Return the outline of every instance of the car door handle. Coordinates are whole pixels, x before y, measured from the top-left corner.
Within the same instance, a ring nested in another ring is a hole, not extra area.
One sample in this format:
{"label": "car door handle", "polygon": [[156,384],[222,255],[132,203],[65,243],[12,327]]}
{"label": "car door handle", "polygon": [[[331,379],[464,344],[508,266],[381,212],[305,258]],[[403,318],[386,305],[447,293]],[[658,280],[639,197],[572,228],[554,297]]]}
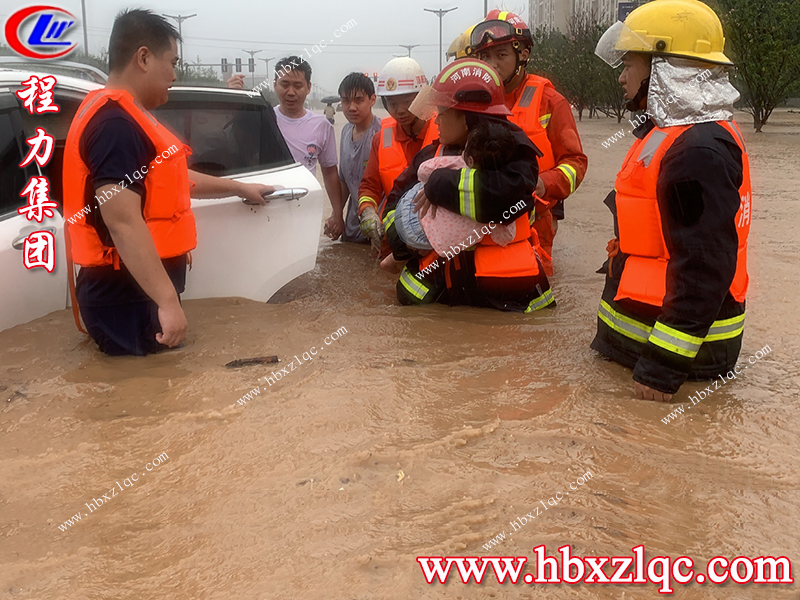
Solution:
{"label": "car door handle", "polygon": [[25,241],[30,234],[39,231],[46,231],[52,233],[54,236],[57,230],[53,227],[44,227],[38,228],[29,226],[22,229],[20,233],[19,237],[15,238],[12,243],[12,248],[16,250],[23,250]]}
{"label": "car door handle", "polygon": [[305,196],[309,193],[309,190],[304,188],[290,188],[286,189],[275,190],[272,194],[261,195],[264,199],[269,201],[276,200],[294,200],[299,199]]}

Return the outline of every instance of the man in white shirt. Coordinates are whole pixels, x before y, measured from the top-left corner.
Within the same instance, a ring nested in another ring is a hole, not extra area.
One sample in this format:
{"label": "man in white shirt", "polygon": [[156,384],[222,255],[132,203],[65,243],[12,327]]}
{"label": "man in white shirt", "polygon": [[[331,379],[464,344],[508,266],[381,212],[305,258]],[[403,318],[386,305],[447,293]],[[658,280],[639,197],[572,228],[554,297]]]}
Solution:
{"label": "man in white shirt", "polygon": [[307,111],[304,107],[305,100],[311,90],[311,65],[298,56],[290,56],[280,60],[275,66],[274,89],[279,99],[279,105],[274,109],[279,127],[295,160],[303,165],[316,175],[317,162],[321,168],[325,187],[333,209],[333,215],[326,221],[325,232],[333,240],[339,239],[345,230],[343,213],[344,207],[337,165],[336,141],[333,127],[324,116]]}

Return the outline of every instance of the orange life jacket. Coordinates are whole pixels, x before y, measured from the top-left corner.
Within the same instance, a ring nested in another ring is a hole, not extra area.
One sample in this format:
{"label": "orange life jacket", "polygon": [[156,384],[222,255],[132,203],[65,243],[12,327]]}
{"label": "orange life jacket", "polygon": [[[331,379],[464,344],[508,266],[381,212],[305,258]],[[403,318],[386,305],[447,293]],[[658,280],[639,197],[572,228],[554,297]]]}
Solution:
{"label": "orange life jacket", "polygon": [[474,256],[477,277],[517,277],[536,276],[540,273],[535,250],[530,241],[531,231],[528,214],[524,214],[515,221],[516,231],[513,239],[507,246],[500,246],[492,239],[491,235],[484,236],[475,249]]}
{"label": "orange life jacket", "polygon": [[[91,117],[109,101],[114,101],[134,119],[154,145],[161,161],[142,166],[142,170],[147,169],[144,181],[146,193],[143,211],[144,219],[154,241],[159,257],[163,259],[183,255],[196,247],[196,226],[190,203],[190,186],[186,156],[191,155],[191,150],[139,105],[128,91],[101,89],[89,93],[79,107],[69,129],[64,153],[63,182],[64,214],[68,217],[81,211],[87,204],[87,183],[93,195],[89,169],[80,155],[80,138]],[[83,219],[78,219],[73,223],[65,222],[69,243],[67,250],[69,261],[85,267],[112,265],[119,269],[119,258],[116,248],[104,245],[95,228]],[[114,201],[113,197],[105,201]]]}
{"label": "orange life jacket", "polygon": [[539,173],[555,168],[556,164],[552,147],[548,138],[546,129],[540,121],[541,104],[544,92],[547,87],[553,88],[552,82],[542,77],[528,73],[526,77],[521,84],[523,90],[514,106],[511,110],[513,114],[508,120],[519,126],[542,153],[543,157],[539,158]]}
{"label": "orange life jacket", "polygon": [[[402,147],[397,141],[396,130],[398,126],[394,118],[388,117],[381,120],[380,141],[378,149],[379,173],[384,193],[384,198],[388,197],[393,187],[395,179],[410,165]],[[422,147],[426,147],[439,137],[439,132],[434,120],[429,120],[426,128],[426,132]]]}
{"label": "orange life jacket", "polygon": [[[666,292],[666,275],[669,256],[664,237],[657,196],[657,183],[663,157],[678,137],[693,125],[685,125],[663,128],[655,127],[645,138],[634,142],[627,155],[615,182],[617,217],[620,251],[629,255],[624,268],[615,300],[626,298],[660,307]],[[748,154],[738,126],[732,121],[716,121],[730,133],[742,151],[743,181],[739,190],[740,206],[735,218],[738,237],[737,267],[730,288],[731,295],[738,302],[744,302],[748,285],[747,264],[747,243],[750,226],[752,192]]]}

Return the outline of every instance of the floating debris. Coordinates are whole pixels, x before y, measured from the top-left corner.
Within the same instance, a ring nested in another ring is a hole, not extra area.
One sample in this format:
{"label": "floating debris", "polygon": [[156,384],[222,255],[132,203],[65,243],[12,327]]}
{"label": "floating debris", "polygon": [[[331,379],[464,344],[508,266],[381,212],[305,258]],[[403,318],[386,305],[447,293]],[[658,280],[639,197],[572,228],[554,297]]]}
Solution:
{"label": "floating debris", "polygon": [[230,368],[237,368],[245,366],[279,363],[279,358],[275,355],[272,356],[256,357],[251,358],[239,359],[234,360],[226,364],[225,367]]}

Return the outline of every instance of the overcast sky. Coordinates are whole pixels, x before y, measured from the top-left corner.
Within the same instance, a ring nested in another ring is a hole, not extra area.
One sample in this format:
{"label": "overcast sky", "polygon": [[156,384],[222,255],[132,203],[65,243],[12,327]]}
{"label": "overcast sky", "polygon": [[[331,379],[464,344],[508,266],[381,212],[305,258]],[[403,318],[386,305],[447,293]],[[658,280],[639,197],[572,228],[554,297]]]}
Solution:
{"label": "overcast sky", "polygon": [[[400,0],[396,1],[374,0],[267,0],[262,2],[203,0],[166,0],[162,3],[129,3],[122,0],[86,0],[90,52],[96,54],[106,47],[114,17],[122,8],[140,7],[171,15],[198,15],[183,22],[184,57],[187,61],[218,62],[223,57],[233,64],[235,58],[242,58],[248,86],[251,80],[245,63],[249,56],[241,50],[262,50],[256,58],[279,58],[292,53],[305,56],[305,48],[311,56],[312,81],[328,92],[335,92],[341,79],[350,71],[376,72],[395,55],[406,55],[406,50],[398,44],[420,44],[411,54],[422,66],[427,76],[432,78],[438,71],[438,45],[439,17],[422,10],[459,8],[443,17],[443,46],[445,51],[456,35],[483,18],[483,0]],[[501,3],[489,2],[489,7],[515,11],[526,21],[528,0],[507,0]],[[3,0],[0,17],[3,23],[16,10],[36,3],[13,0]],[[48,4],[68,10],[80,20],[81,0],[54,0]],[[357,23],[337,38],[333,33],[352,19]],[[257,84],[265,76],[265,62],[257,60]],[[313,46],[323,40],[328,44],[320,53],[314,54]],[[82,40],[82,30],[73,27],[72,39]]]}

